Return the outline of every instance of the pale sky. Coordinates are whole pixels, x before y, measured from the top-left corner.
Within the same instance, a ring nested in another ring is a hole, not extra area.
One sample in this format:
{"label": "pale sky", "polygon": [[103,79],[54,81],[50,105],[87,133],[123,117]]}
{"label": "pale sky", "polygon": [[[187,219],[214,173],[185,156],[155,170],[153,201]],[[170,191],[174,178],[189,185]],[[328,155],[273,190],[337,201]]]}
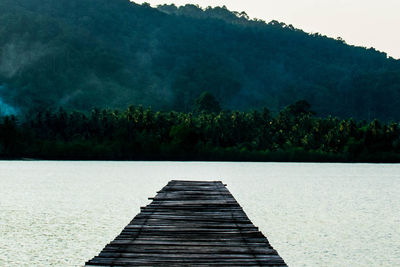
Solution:
{"label": "pale sky", "polygon": [[312,33],[318,32],[329,37],[342,37],[347,43],[360,46],[368,47],[373,47],[378,50],[385,52],[396,59],[400,59],[400,0],[284,0],[172,0],[168,1],[158,0],[148,0],[146,1],[133,1],[137,3],[149,2],[153,7],[159,4],[168,4],[173,3],[178,6],[189,3],[193,4],[197,4],[202,7],[213,6],[227,6],[229,10],[238,11],[244,11],[252,18],[258,18],[266,21],[277,20]]}

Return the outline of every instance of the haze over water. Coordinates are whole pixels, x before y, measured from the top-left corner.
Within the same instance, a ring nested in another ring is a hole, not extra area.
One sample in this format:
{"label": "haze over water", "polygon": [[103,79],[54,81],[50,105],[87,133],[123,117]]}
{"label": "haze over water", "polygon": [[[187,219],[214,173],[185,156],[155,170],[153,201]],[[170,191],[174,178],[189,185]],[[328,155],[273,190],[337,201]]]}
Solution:
{"label": "haze over water", "polygon": [[115,238],[148,201],[160,189],[171,179],[212,180],[222,180],[254,223],[267,237],[273,246],[290,266],[395,266],[400,264],[400,165],[348,164],[256,163],[206,163],[156,162],[88,162],[0,161],[0,266],[81,266],[100,251],[106,244]]}

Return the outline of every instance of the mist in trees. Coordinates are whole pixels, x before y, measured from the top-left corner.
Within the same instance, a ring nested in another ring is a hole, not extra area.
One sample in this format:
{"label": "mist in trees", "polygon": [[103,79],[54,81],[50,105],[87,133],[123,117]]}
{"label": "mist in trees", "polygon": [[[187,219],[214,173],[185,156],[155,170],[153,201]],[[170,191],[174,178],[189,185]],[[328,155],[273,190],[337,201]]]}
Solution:
{"label": "mist in trees", "polygon": [[1,100],[23,114],[62,107],[69,110],[90,111],[93,107],[126,109],[130,104],[150,106],[157,110],[187,112],[191,111],[197,97],[207,89],[219,102],[222,109],[247,111],[267,106],[275,114],[296,99],[306,99],[318,115],[371,120],[376,117],[383,121],[398,120],[400,115],[400,61],[388,58],[386,54],[375,50],[347,45],[343,40],[332,39],[319,34],[309,34],[278,21],[267,22],[250,18],[243,12],[230,11],[223,7],[201,9],[193,4],[180,7],[165,4],[154,9],[148,5],[139,5],[126,0],[1,0],[0,5],[0,83],[7,90],[0,90]]}

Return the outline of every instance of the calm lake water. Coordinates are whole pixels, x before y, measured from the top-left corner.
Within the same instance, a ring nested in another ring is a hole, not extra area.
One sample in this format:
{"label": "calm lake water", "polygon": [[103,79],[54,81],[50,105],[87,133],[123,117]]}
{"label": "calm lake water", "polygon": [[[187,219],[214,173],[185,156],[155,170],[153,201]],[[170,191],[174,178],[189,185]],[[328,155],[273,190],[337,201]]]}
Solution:
{"label": "calm lake water", "polygon": [[289,266],[400,266],[400,165],[348,164],[259,163],[207,163],[157,162],[90,162],[0,161],[0,266],[81,266],[100,251],[109,241],[113,240],[148,201],[146,197],[153,197],[170,179],[222,180],[241,205],[254,224],[259,227]]}

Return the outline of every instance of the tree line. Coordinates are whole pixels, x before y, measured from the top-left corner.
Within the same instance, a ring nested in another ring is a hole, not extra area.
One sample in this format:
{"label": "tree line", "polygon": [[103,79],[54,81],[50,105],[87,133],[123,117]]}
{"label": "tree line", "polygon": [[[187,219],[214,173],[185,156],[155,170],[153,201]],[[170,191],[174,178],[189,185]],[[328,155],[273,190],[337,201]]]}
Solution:
{"label": "tree line", "polygon": [[63,109],[41,111],[25,117],[5,116],[0,119],[0,158],[74,159],[73,160],[206,160],[249,161],[276,161],[361,162],[400,162],[400,128],[397,122],[383,123],[378,120],[366,121],[356,121],[352,119],[340,119],[333,117],[317,117],[307,101],[299,101],[286,107],[276,114],[272,114],[268,108],[246,112],[221,110],[215,104],[214,99],[206,94],[196,100],[196,105],[192,112],[157,111],[139,106],[131,106],[125,110],[113,109],[94,109],[90,112],[67,111]]}

